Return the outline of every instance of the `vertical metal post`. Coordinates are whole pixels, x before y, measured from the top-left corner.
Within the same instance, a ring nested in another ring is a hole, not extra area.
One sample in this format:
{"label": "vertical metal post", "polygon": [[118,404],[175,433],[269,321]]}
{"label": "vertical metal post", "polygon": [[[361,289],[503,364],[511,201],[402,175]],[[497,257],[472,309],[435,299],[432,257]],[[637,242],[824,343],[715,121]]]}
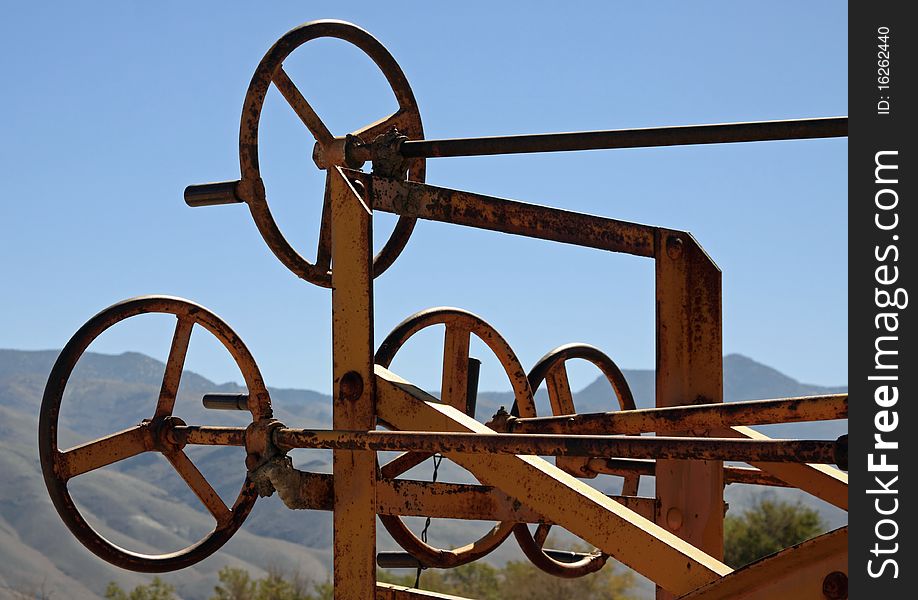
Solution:
{"label": "vertical metal post", "polygon": [[[723,402],[721,274],[719,269],[690,235],[658,229],[655,243],[657,356],[656,367],[656,407],[719,402]],[[659,500],[658,524],[718,560],[723,557],[723,461],[658,460],[656,467],[656,496]],[[704,435],[703,431],[675,431],[658,431],[657,435]],[[675,596],[657,587],[657,600],[671,600]]]}
{"label": "vertical metal post", "polygon": [[[363,431],[376,429],[376,397],[373,370],[372,212],[339,168],[328,169],[331,196],[333,273],[332,282],[333,383],[333,424],[336,429]],[[334,600],[365,600],[374,598],[376,579],[375,565],[376,509],[376,457],[374,452],[335,450],[333,455],[334,491]]]}

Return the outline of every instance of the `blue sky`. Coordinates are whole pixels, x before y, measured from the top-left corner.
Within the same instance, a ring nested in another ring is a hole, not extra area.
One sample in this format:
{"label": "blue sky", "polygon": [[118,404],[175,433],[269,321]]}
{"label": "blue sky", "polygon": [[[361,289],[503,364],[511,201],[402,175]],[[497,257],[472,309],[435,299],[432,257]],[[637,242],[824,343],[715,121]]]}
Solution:
{"label": "blue sky", "polygon": [[[147,293],[167,293],[195,299],[224,317],[250,346],[270,386],[328,389],[330,377],[330,294],[293,277],[268,251],[243,206],[189,209],[181,199],[188,183],[238,178],[237,137],[242,98],[254,68],[275,39],[300,22],[321,18],[348,19],[369,30],[389,48],[407,75],[419,102],[427,136],[433,138],[847,115],[847,6],[839,2],[706,3],[528,3],[525,9],[493,2],[433,3],[238,2],[104,3],[73,5],[18,4],[0,23],[0,53],[6,85],[0,98],[2,265],[0,348],[59,349],[86,318],[119,299]],[[847,140],[826,140],[521,156],[430,160],[429,183],[691,231],[724,271],[724,349],[742,353],[804,381],[827,384],[847,383]],[[513,346],[527,370],[546,350],[579,340],[602,347],[624,368],[653,368],[653,270],[651,261],[432,223],[421,223],[400,259],[376,284],[377,341],[407,315],[432,305],[454,305],[476,312],[492,323]],[[312,139],[274,90],[266,105],[261,158],[272,207],[285,234],[307,254],[314,252],[323,179],[310,160]],[[371,62],[345,43],[321,40],[302,47],[286,68],[334,132],[343,134],[390,112],[395,102]],[[152,317],[105,335],[93,348],[106,353],[132,349],[163,357],[172,325]],[[439,337],[428,331],[401,354],[394,366],[419,383],[437,385]],[[240,379],[227,359],[200,331],[194,336],[189,366],[218,381]],[[486,363],[481,388],[507,388],[498,366]],[[584,367],[573,369],[574,387],[583,386],[597,374]],[[379,217],[379,239],[392,220]]]}

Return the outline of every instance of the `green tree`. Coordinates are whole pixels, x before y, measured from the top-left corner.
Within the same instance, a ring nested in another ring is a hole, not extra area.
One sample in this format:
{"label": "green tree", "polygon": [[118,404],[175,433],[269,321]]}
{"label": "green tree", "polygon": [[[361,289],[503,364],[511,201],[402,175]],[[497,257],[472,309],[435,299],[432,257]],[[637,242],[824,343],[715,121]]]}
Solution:
{"label": "green tree", "polygon": [[269,569],[268,575],[264,578],[257,581],[257,593],[254,600],[315,600],[313,595],[306,590],[310,587],[307,581],[297,574],[290,579],[285,579],[281,570]]}
{"label": "green tree", "polygon": [[333,583],[330,581],[326,581],[320,584],[316,583],[314,587],[316,594],[316,600],[333,600],[334,596],[334,592]]}
{"label": "green tree", "polygon": [[143,585],[139,585],[129,592],[124,591],[116,582],[109,582],[105,592],[105,596],[106,600],[176,600],[175,592],[175,588],[158,577],[154,577],[150,584]]}
{"label": "green tree", "polygon": [[214,589],[214,594],[210,600],[255,600],[256,588],[256,583],[252,580],[248,572],[240,568],[225,566],[218,573],[219,584]]}
{"label": "green tree", "polygon": [[725,562],[732,567],[738,568],[771,554],[815,536],[823,532],[827,527],[817,511],[803,505],[799,501],[794,504],[775,499],[768,495],[758,497],[753,506],[738,516],[727,516],[724,523],[725,541]]}
{"label": "green tree", "polygon": [[562,579],[547,574],[528,562],[510,561],[503,570],[499,592],[499,597],[504,600],[553,600],[559,598],[576,598],[580,600],[622,600],[631,598],[630,592],[635,583],[633,573],[622,569],[612,561],[596,573],[575,579]]}
{"label": "green tree", "polygon": [[[477,562],[450,569],[430,569],[422,572],[419,587],[422,589],[482,600],[499,600],[500,570],[486,563]],[[408,587],[413,587],[415,582],[416,574],[398,575],[381,569],[377,574],[377,578],[382,581]]]}
{"label": "green tree", "polygon": [[210,600],[331,600],[333,595],[331,583],[315,584],[296,573],[288,578],[280,569],[271,569],[263,579],[253,579],[245,569],[226,566],[218,572],[219,583],[215,588]]}
{"label": "green tree", "polygon": [[[441,593],[483,600],[556,600],[560,598],[576,598],[580,600],[624,600],[631,597],[629,593],[634,584],[634,575],[611,563],[596,573],[576,579],[562,579],[546,574],[528,562],[510,561],[501,569],[485,563],[473,563],[453,569],[431,569],[423,572],[420,581],[420,588]],[[415,575],[398,575],[380,570],[377,577],[382,581],[410,587],[414,585]]]}

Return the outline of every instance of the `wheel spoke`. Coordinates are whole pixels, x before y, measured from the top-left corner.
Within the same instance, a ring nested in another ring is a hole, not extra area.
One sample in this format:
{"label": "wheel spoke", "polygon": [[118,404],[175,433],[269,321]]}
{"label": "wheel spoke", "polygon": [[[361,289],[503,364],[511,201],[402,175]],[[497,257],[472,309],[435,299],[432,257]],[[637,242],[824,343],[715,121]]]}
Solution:
{"label": "wheel spoke", "polygon": [[57,460],[59,475],[65,480],[137,455],[152,449],[153,443],[147,424],[142,424],[91,442],[80,445],[58,454]]}
{"label": "wheel spoke", "polygon": [[466,413],[468,398],[468,370],[470,338],[469,330],[456,325],[447,324],[444,340],[443,367],[441,385],[441,402]]}
{"label": "wheel spoke", "polygon": [[171,415],[173,410],[184,365],[190,338],[194,323],[190,320],[179,317],[176,326],[169,354],[167,359],[160,393],[156,408],[154,417],[159,417]]}
{"label": "wheel spoke", "polygon": [[554,415],[558,415],[575,414],[575,410],[567,372],[565,363],[562,361],[552,367],[547,374],[546,379],[547,388],[552,410]]}
{"label": "wheel spoke", "polygon": [[217,493],[183,451],[169,452],[164,454],[175,469],[214,517],[219,525],[227,523],[232,518],[232,513]]}
{"label": "wheel spoke", "polygon": [[398,111],[372,124],[353,132],[353,134],[362,140],[367,143],[371,142],[378,136],[386,132],[390,129],[394,127],[402,134],[409,135],[413,134],[410,116],[408,112],[403,109],[399,109]]}
{"label": "wheel spoke", "polygon": [[286,73],[281,66],[273,78],[273,82],[301,120],[321,146],[328,147],[332,142],[334,137]]}
{"label": "wheel spoke", "polygon": [[534,535],[534,539],[536,543],[539,548],[543,548],[552,527],[552,524],[545,524],[543,523],[538,525],[536,531]]}
{"label": "wheel spoke", "polygon": [[380,474],[382,478],[394,478],[406,472],[412,468],[422,463],[433,455],[429,453],[405,452],[384,465],[380,468]]}
{"label": "wheel spoke", "polygon": [[331,169],[326,178],[326,183],[322,211],[316,261],[316,268],[326,271],[329,270],[331,261],[331,205],[330,179],[333,175]]}

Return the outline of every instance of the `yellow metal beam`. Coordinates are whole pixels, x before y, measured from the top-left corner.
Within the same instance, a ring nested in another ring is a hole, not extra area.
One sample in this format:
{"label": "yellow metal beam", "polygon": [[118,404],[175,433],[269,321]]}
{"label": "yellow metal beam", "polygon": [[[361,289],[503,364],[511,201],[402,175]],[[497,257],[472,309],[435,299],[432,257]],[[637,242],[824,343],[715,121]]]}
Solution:
{"label": "yellow metal beam", "polygon": [[835,573],[835,578],[844,581],[846,586],[848,567],[848,543],[847,526],[796,545],[746,566],[721,579],[684,596],[678,600],[773,600],[777,598],[784,600],[824,600],[828,597],[823,592],[824,581],[829,574]]}
{"label": "yellow metal beam", "polygon": [[[328,170],[332,221],[332,259],[334,266],[332,277],[333,387],[333,422],[335,428],[366,431],[376,427],[375,380],[373,373],[372,212],[337,167]],[[373,598],[376,587],[375,557],[376,515],[376,453],[371,451],[335,450],[333,454],[334,488],[334,600],[352,600]]]}
{"label": "yellow metal beam", "polygon": [[[848,510],[848,473],[824,464],[757,462],[753,462],[752,465],[774,476],[792,486],[807,492],[843,510]],[[766,440],[771,439],[764,434],[747,427],[731,427],[733,428],[711,431],[712,435],[760,440]]]}
{"label": "yellow metal beam", "polygon": [[375,600],[469,600],[463,597],[400,586],[381,582],[376,584]]}
{"label": "yellow metal beam", "polygon": [[[663,408],[688,404],[720,403],[723,399],[721,287],[721,271],[689,233],[659,229],[655,238],[656,351],[656,407]],[[660,504],[659,524],[717,560],[723,557],[723,462],[719,461],[659,459],[656,464],[655,491]],[[675,422],[671,428],[656,431],[658,435],[696,435]],[[657,600],[671,600],[673,596],[657,588]]]}
{"label": "yellow metal beam", "polygon": [[[477,476],[482,482],[499,488],[509,495],[676,594],[683,594],[730,573],[730,568],[635,512],[627,508],[544,460],[534,456],[498,455],[473,455],[455,453],[447,456]],[[429,395],[384,368],[376,366],[379,418],[397,428],[433,431],[493,433],[490,429],[452,407],[439,403]]]}

